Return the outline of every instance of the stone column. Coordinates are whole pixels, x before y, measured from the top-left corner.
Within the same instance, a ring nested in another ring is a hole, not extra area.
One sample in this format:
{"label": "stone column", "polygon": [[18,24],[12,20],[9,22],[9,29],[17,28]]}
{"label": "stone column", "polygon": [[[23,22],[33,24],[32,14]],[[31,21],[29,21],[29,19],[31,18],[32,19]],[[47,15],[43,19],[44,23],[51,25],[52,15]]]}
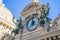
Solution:
{"label": "stone column", "polygon": [[52,36],[51,39],[52,40],[54,40]]}
{"label": "stone column", "polygon": [[54,36],[53,39],[56,40],[56,36]]}
{"label": "stone column", "polygon": [[51,37],[48,39],[51,40]]}
{"label": "stone column", "polygon": [[48,40],[46,38],[43,40]]}
{"label": "stone column", "polygon": [[58,40],[60,40],[60,35],[57,36]]}

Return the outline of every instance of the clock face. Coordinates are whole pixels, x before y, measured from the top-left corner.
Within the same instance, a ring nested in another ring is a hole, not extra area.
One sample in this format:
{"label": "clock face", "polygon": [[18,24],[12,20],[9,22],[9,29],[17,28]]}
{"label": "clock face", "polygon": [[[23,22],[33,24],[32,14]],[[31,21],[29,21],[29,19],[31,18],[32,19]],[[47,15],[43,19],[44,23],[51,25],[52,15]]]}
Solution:
{"label": "clock face", "polygon": [[36,15],[34,16],[30,16],[30,17],[27,22],[27,30],[32,31],[36,29],[39,23],[39,19]]}

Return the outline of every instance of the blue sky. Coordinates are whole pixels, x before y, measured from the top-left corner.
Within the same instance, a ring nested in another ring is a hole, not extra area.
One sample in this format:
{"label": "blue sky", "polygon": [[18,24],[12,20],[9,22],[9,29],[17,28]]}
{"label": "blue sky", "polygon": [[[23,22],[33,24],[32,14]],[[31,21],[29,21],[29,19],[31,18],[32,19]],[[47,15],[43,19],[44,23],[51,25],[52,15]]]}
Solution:
{"label": "blue sky", "polygon": [[[32,0],[3,0],[3,2],[10,11],[12,12],[13,16],[17,18],[18,19],[19,19],[21,11],[23,11],[24,7],[29,4]],[[56,17],[60,12],[60,0],[39,0],[39,3],[44,4],[45,4],[49,3],[50,9],[49,15],[48,15],[51,19],[55,19]]]}

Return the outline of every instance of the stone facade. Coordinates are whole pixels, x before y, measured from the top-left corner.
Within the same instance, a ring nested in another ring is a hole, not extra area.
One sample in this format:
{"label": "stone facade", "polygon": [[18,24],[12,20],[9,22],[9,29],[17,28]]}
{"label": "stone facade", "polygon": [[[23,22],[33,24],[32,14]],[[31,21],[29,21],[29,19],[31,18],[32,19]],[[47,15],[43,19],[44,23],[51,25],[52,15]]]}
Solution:
{"label": "stone facade", "polygon": [[[18,33],[16,36],[12,37],[9,38],[11,39],[9,39],[6,37],[8,39],[4,39],[6,40],[60,40],[60,24],[59,26],[60,22],[60,15],[58,15],[54,21],[49,24],[50,28],[50,29],[51,30],[47,31],[48,28],[47,27],[45,28],[41,27],[43,26],[38,25],[37,29],[33,31],[28,31],[26,28],[26,18],[30,15],[34,13],[37,13],[39,18],[40,14],[41,16],[41,11],[44,11],[40,8],[42,8],[42,5],[38,3],[38,0],[33,0],[30,4],[25,7],[21,13],[22,18],[23,22],[24,30],[23,29],[23,34],[22,34],[20,29],[19,35]],[[8,26],[9,28],[14,26],[12,25]],[[2,22],[0,23],[1,25],[2,23]],[[11,28],[10,32],[12,30]],[[5,23],[3,23],[3,24],[4,24]],[[47,25],[48,25],[48,24],[47,23]]]}
{"label": "stone facade", "polygon": [[[41,13],[40,9],[41,11],[42,5],[37,2],[35,1],[37,0],[34,0],[34,1],[30,3],[30,4],[25,7],[21,13],[22,18],[25,30],[24,28],[23,33],[21,39],[22,40],[60,40],[60,29],[59,25],[60,27],[59,23],[60,19],[59,21],[60,17],[60,15],[58,15],[58,16],[54,21],[49,24],[50,26],[50,31],[48,33],[47,28],[44,28],[39,25],[37,29],[33,31],[30,32],[26,29],[25,24],[26,20],[25,22],[26,17],[27,17],[32,14],[37,12],[39,15],[38,15],[39,17]],[[36,12],[36,10],[37,10],[37,11]],[[58,21],[58,22],[57,23],[57,21]]]}
{"label": "stone facade", "polygon": [[[60,14],[58,14],[56,18],[55,18],[53,22],[51,22],[50,27],[51,30],[48,32],[46,28],[39,28],[38,30],[36,29],[35,31],[23,33],[22,36],[22,40],[60,40]],[[40,25],[40,27],[41,27],[41,26]]]}
{"label": "stone facade", "polygon": [[2,2],[4,1],[2,0],[0,0],[0,40],[7,34],[8,35],[10,35],[12,30],[15,29],[15,25],[12,20],[13,20],[13,17],[11,13],[5,6]]}

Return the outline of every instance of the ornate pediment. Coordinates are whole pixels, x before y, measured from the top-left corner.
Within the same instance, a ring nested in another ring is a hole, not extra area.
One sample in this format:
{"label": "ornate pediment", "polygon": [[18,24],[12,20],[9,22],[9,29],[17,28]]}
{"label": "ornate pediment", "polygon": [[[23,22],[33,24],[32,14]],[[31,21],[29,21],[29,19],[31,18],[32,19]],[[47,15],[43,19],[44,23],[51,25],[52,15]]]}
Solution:
{"label": "ornate pediment", "polygon": [[39,9],[43,6],[41,4],[34,2],[32,2],[26,6],[21,13],[22,16],[26,15],[27,13],[31,13],[32,12],[37,10],[35,9]]}

